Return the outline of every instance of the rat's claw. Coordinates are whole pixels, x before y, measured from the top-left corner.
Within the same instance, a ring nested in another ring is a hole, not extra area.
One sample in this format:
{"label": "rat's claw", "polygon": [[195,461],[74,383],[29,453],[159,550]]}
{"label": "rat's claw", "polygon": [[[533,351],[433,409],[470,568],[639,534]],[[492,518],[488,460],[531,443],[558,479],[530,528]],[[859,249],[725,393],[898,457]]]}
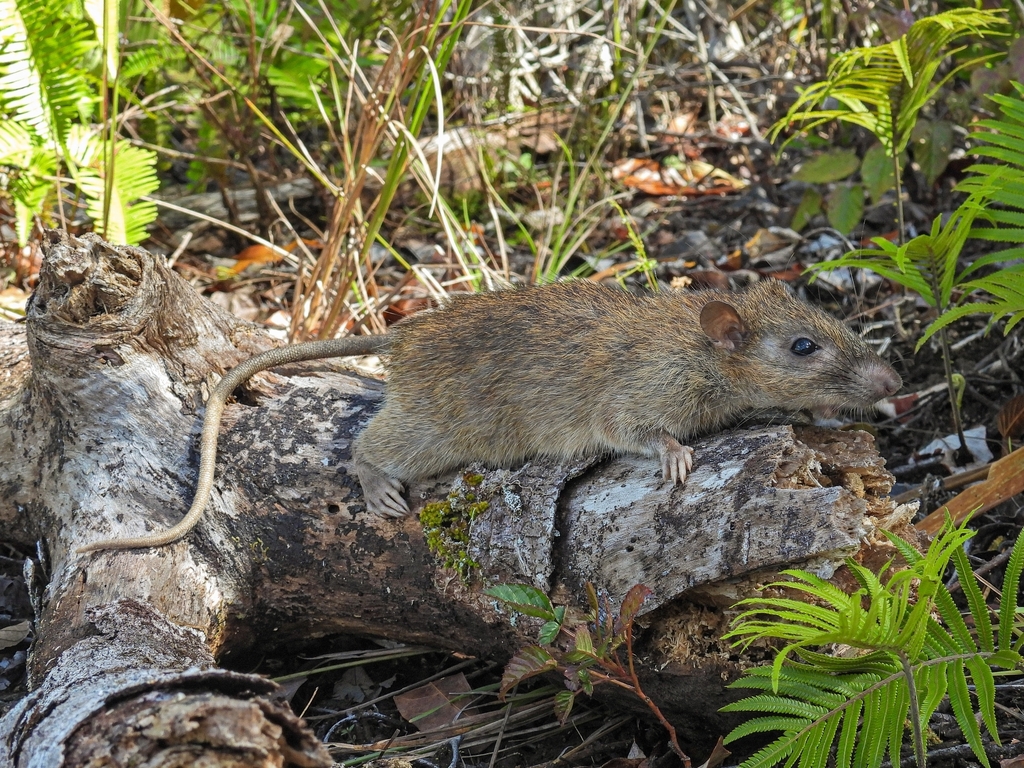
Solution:
{"label": "rat's claw", "polygon": [[682,484],[693,467],[693,448],[684,445],[665,433],[658,442],[658,450],[661,461],[663,479],[674,484]]}
{"label": "rat's claw", "polygon": [[370,465],[361,462],[356,464],[355,471],[362,487],[368,514],[380,517],[400,518],[409,514],[409,508],[402,496],[403,486],[401,482],[382,473]]}

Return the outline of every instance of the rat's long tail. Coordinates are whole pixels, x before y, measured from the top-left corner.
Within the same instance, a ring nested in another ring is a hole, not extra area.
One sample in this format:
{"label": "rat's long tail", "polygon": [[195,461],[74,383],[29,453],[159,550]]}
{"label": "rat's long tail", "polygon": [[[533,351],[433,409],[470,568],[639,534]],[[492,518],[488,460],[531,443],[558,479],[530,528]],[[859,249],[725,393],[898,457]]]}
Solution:
{"label": "rat's long tail", "polygon": [[380,353],[387,342],[386,336],[361,336],[302,343],[276,348],[257,355],[241,363],[224,376],[212,393],[207,404],[201,440],[199,476],[192,505],[182,520],[166,531],[138,537],[103,540],[86,545],[76,550],[81,553],[100,550],[141,548],[163,546],[183,538],[196,526],[206,508],[213,485],[218,436],[221,419],[227,401],[236,388],[259,372],[284,364],[311,360]]}

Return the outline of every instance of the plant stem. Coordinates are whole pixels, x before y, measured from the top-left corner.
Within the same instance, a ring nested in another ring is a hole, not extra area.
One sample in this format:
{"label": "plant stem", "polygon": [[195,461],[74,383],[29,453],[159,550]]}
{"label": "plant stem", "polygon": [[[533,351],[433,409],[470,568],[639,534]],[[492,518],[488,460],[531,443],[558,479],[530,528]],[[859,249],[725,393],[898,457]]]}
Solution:
{"label": "plant stem", "polygon": [[925,748],[918,695],[912,669],[908,657],[901,649],[897,654],[901,662],[908,687],[909,702],[909,716],[912,725],[915,755],[918,768],[926,768],[927,760],[927,753]]}
{"label": "plant stem", "polygon": [[[944,368],[954,425],[960,444],[955,456],[958,465],[966,465],[970,460],[970,455],[967,449],[963,426],[955,390],[951,360],[951,351],[945,327],[938,331]],[[941,297],[936,270],[931,268],[930,280],[936,308],[940,310],[940,304],[944,303]]]}
{"label": "plant stem", "polygon": [[898,245],[903,245],[905,240],[905,229],[904,212],[902,196],[902,177],[899,158],[899,153],[895,151],[895,142],[894,145],[893,159],[897,215],[897,239]]}
{"label": "plant stem", "polygon": [[957,464],[966,465],[971,460],[966,444],[966,439],[962,425],[962,421],[955,390],[951,360],[951,352],[945,328],[941,328],[938,333],[941,347],[948,392],[950,401],[955,430],[960,443],[960,447],[956,454]]}
{"label": "plant stem", "polygon": [[691,760],[683,751],[679,745],[675,728],[665,717],[654,701],[650,699],[642,689],[634,667],[633,640],[633,629],[632,620],[625,625],[625,640],[629,674],[635,693],[648,707],[655,715],[669,735],[671,748],[682,761],[684,768],[691,768]]}

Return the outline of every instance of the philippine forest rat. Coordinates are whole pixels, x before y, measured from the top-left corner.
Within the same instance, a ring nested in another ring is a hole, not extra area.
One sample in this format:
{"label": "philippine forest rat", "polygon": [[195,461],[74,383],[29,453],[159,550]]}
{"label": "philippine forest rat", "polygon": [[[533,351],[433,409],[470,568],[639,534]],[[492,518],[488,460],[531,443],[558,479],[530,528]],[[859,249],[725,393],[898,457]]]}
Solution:
{"label": "philippine forest rat", "polygon": [[353,467],[361,483],[369,514],[392,516],[408,514],[402,484],[477,461],[492,466],[514,466],[536,456],[560,460],[602,453],[635,453],[659,457],[663,478],[680,484],[692,466],[692,449],[679,442],[726,426],[746,414],[765,409],[827,413],[846,408],[866,408],[902,387],[900,375],[838,320],[792,296],[782,283],[768,279],[739,294],[720,291],[670,292],[639,296],[591,282],[579,281],[458,297],[443,307],[400,322],[384,337],[358,337],[285,346],[257,355],[229,372],[210,396],[204,423],[199,478],[194,504],[181,522],[165,532],[140,537],[95,542],[78,551],[159,546],[182,538],[198,523],[212,487],[218,428],[224,405],[236,387],[258,372],[289,362],[380,352],[385,356],[388,375],[383,406],[353,443]]}

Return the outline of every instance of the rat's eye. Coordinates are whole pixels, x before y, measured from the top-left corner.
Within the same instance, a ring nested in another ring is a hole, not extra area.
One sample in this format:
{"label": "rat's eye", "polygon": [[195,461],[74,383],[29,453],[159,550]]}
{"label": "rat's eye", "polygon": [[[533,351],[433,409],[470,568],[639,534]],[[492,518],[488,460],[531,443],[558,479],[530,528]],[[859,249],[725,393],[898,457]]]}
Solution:
{"label": "rat's eye", "polygon": [[795,354],[801,356],[807,356],[819,349],[819,346],[809,339],[805,338],[798,338],[793,343],[790,350]]}

